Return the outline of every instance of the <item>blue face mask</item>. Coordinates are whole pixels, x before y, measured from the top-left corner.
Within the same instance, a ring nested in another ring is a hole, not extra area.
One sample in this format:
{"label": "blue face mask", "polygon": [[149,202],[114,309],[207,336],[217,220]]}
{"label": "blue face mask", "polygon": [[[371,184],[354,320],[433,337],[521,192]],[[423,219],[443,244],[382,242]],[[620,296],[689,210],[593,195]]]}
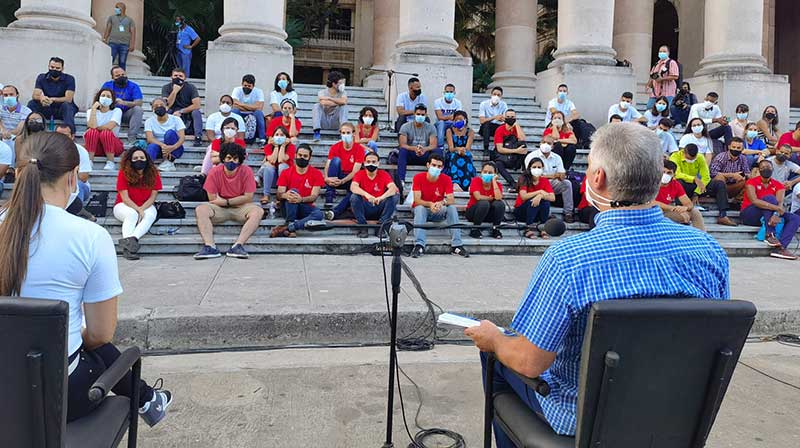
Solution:
{"label": "blue face mask", "polygon": [[239,163],[238,163],[234,161],[229,161],[231,162],[224,162],[224,165],[227,170],[233,172],[231,171],[235,171],[239,166]]}
{"label": "blue face mask", "polygon": [[659,112],[663,112],[666,109],[667,105],[662,103],[658,103],[654,106],[656,106],[656,110]]}
{"label": "blue face mask", "polygon": [[758,133],[758,131],[754,130],[748,130],[746,133],[746,135],[748,139],[754,139],[757,137]]}
{"label": "blue face mask", "polygon": [[660,60],[664,60],[668,58],[669,56],[667,52],[660,52],[659,51],[658,56]]}
{"label": "blue face mask", "polygon": [[117,7],[114,8],[115,15],[121,15],[122,11],[121,8]]}
{"label": "blue face mask", "polygon": [[452,102],[452,101],[455,97],[455,93],[453,92],[445,92],[443,96],[444,96],[444,99],[448,102]]}
{"label": "blue face mask", "polygon": [[179,27],[183,24],[179,21],[176,21],[175,24],[176,27]]}
{"label": "blue face mask", "polygon": [[351,144],[353,141],[353,134],[341,134],[341,138],[344,143],[347,144]]}
{"label": "blue face mask", "polygon": [[481,176],[483,183],[491,183],[494,178],[494,174],[488,173],[482,173]]}
{"label": "blue face mask", "polygon": [[417,124],[418,123],[424,123],[426,118],[426,116],[422,115],[415,115],[414,118]]}
{"label": "blue face mask", "polygon": [[558,99],[562,100],[562,101],[567,98],[567,92],[558,92]]}
{"label": "blue face mask", "polygon": [[279,146],[284,144],[286,141],[286,137],[281,135],[275,135],[277,136],[273,136],[273,140],[274,144]]}
{"label": "blue face mask", "polygon": [[464,120],[458,120],[454,122],[453,121],[453,126],[457,129],[462,129],[466,124]]}
{"label": "blue face mask", "polygon": [[746,113],[737,113],[736,115],[739,120],[746,120],[749,114],[745,112]]}
{"label": "blue face mask", "polygon": [[284,79],[280,79],[277,84],[280,89],[286,89],[288,86],[288,81]]}
{"label": "blue face mask", "polygon": [[9,108],[13,108],[17,106],[17,101],[16,97],[6,97],[3,99],[3,103]]}
{"label": "blue face mask", "polygon": [[428,168],[428,175],[434,178],[438,178],[441,173],[442,169],[440,168],[432,166]]}

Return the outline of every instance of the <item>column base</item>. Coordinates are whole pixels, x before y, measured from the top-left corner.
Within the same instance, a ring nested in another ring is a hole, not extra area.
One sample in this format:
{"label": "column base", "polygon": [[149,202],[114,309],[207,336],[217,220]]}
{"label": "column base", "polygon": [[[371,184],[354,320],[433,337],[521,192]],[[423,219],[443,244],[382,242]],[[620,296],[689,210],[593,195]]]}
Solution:
{"label": "column base", "polygon": [[[206,115],[217,111],[218,99],[222,94],[229,94],[234,87],[241,85],[241,79],[244,73],[242,67],[248,67],[247,73],[252,73],[257,81],[257,85],[267,92],[271,91],[275,75],[279,72],[293,73],[293,57],[291,47],[284,41],[260,38],[254,38],[259,43],[247,42],[237,42],[226,35],[227,39],[221,38],[209,43],[206,58]],[[262,44],[269,41],[268,45]]]}
{"label": "column base", "polygon": [[609,107],[613,104],[618,103],[622,93],[626,91],[634,92],[636,85],[635,77],[631,67],[564,64],[537,74],[537,89],[555,94],[558,85],[564,83],[568,85],[570,92],[570,97],[575,103],[576,108],[583,118],[598,128],[607,123],[607,115]]}
{"label": "column base", "polygon": [[26,100],[31,97],[37,75],[47,71],[48,60],[52,55],[57,55],[65,60],[65,72],[73,76],[76,81],[75,104],[84,111],[91,102],[96,91],[109,77],[110,59],[110,49],[93,29],[83,32],[59,31],[50,29],[0,28],[0,67],[14,67],[2,81],[16,86],[20,91],[20,97]]}
{"label": "column base", "polygon": [[149,66],[145,61],[145,57],[143,53],[138,50],[132,51],[134,52],[129,52],[127,60],[126,68],[126,72],[130,75],[139,76],[151,76],[151,70]]}
{"label": "column base", "polygon": [[[456,86],[456,96],[462,103],[469,113],[471,109],[473,77],[472,60],[461,56],[444,56],[436,54],[412,53],[404,51],[394,53],[389,62],[389,68],[399,71],[417,74],[421,82],[423,91],[428,100],[428,114],[435,123],[434,101],[442,96],[444,85],[450,83]],[[395,108],[396,99],[398,94],[407,90],[407,82],[411,75],[394,74],[392,82],[392,90],[388,95],[387,102],[392,117],[396,117]],[[477,117],[470,117],[476,121]]]}
{"label": "column base", "polygon": [[498,86],[503,87],[504,95],[531,98],[529,99],[535,99],[536,89],[536,74],[529,72],[502,71],[494,73],[492,83],[488,85],[490,91],[493,87]]}
{"label": "column base", "polygon": [[[732,116],[738,104],[747,104],[750,109],[750,117],[760,117],[762,112],[767,106],[772,105],[776,107],[780,117],[789,117],[789,108],[790,86],[787,75],[748,73],[718,73],[711,75],[704,75],[686,79],[691,85],[694,92],[700,97],[704,96],[707,92],[713,91],[719,94],[719,106],[725,115]],[[795,123],[788,123],[788,120],[783,120],[781,127],[784,131],[788,127],[793,129]]]}

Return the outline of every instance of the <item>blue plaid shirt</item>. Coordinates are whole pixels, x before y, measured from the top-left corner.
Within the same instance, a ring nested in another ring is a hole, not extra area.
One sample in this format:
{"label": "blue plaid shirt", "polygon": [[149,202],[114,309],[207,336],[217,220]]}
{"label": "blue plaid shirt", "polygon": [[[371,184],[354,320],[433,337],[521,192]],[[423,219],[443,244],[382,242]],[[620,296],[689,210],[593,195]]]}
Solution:
{"label": "blue plaid shirt", "polygon": [[596,215],[596,227],[591,231],[559,241],[544,253],[536,269],[511,325],[514,330],[541,349],[557,353],[554,364],[540,376],[549,383],[552,392],[546,397],[538,396],[545,416],[556,433],[566,435],[575,435],[580,357],[590,303],[616,298],[661,297],[678,296],[717,299],[729,299],[729,263],[725,253],[712,236],[690,227],[677,224],[665,218],[658,207],[644,210],[609,210]]}

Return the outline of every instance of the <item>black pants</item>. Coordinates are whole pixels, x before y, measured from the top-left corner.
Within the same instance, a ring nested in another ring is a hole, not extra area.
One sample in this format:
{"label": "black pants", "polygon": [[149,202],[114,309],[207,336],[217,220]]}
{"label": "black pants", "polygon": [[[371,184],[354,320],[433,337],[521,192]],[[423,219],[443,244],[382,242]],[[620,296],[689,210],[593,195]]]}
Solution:
{"label": "black pants", "polygon": [[479,132],[483,140],[483,150],[488,152],[490,144],[494,139],[494,136],[497,129],[502,124],[497,124],[490,121],[488,121],[480,125]]}
{"label": "black pants", "polygon": [[519,170],[524,162],[524,156],[520,154],[501,154],[497,153],[494,158],[498,173],[505,179],[509,187],[514,187],[516,183],[512,175],[510,174],[509,169],[514,170]]}
{"label": "black pants", "polygon": [[505,210],[505,205],[502,200],[495,200],[491,201],[487,200],[479,200],[472,206],[466,210],[465,215],[467,219],[474,225],[480,225],[489,221],[495,226],[500,225],[503,221]]}
{"label": "black pants", "polygon": [[717,140],[722,137],[724,141],[724,150],[726,150],[730,144],[733,137],[732,130],[729,124],[724,126],[719,126],[709,131],[709,135],[713,140]]}
{"label": "black pants", "polygon": [[569,123],[572,128],[575,135],[579,143],[584,141],[588,139],[588,131],[584,120],[580,119],[576,119]]}
{"label": "black pants", "polygon": [[563,144],[560,142],[558,142],[553,145],[552,150],[554,153],[559,155],[562,159],[565,170],[569,170],[573,163],[577,153],[577,149],[575,144]]}
{"label": "black pants", "polygon": [[[104,371],[120,357],[121,353],[113,344],[109,343],[90,351],[81,348],[79,356],[80,360],[76,370],[69,375],[68,382],[68,408],[67,421],[73,421],[91,413],[98,403],[91,403],[88,398],[88,392],[91,387]],[[131,386],[132,375],[129,371],[112,390],[116,395],[131,397],[132,393]],[[153,398],[153,388],[141,380],[139,407],[141,407]]]}
{"label": "black pants", "polygon": [[[724,182],[717,180],[713,180],[706,186],[706,191],[702,196],[714,197],[719,213],[719,217],[725,217],[729,207],[727,189]],[[697,195],[694,191],[697,187],[695,183],[691,183],[680,180],[679,181],[683,187],[688,197],[692,198]]]}
{"label": "black pants", "polygon": [[78,107],[74,103],[70,102],[54,103],[48,106],[44,106],[39,102],[35,100],[30,100],[27,105],[32,112],[37,112],[43,116],[46,124],[50,118],[61,120],[75,133],[75,116],[78,111]]}
{"label": "black pants", "polygon": [[595,226],[595,220],[594,222],[595,217],[599,212],[599,210],[593,206],[589,205],[579,210],[578,215],[579,221],[590,226],[590,229],[593,229]]}

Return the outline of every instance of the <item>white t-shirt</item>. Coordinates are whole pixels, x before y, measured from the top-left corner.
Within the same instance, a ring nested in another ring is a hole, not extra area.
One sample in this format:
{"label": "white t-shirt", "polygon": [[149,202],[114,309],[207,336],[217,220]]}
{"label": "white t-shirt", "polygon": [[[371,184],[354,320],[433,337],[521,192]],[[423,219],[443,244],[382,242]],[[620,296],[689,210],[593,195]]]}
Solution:
{"label": "white t-shirt", "polygon": [[[21,297],[40,299],[62,300],[69,304],[68,354],[72,354],[82,346],[81,330],[83,322],[82,304],[102,302],[120,295],[123,291],[119,278],[116,252],[112,238],[106,230],[100,226],[84,219],[70,214],[63,209],[50,205],[45,205],[40,227],[36,230],[29,250],[28,271],[20,292]],[[58,269],[54,269],[54,260],[58,260]]]}
{"label": "white t-shirt", "polygon": [[[114,135],[119,135],[120,125],[122,122],[122,111],[119,107],[114,107],[116,108],[110,109],[106,112],[101,112],[99,109],[95,111],[96,113],[96,123],[98,127],[106,125],[110,122],[114,122],[116,125],[113,130]],[[91,108],[87,117],[88,118],[93,113]]]}
{"label": "white t-shirt", "polygon": [[221,130],[221,126],[223,121],[228,118],[232,118],[236,119],[239,131],[240,132],[245,132],[245,125],[244,121],[241,116],[232,112],[227,116],[223,116],[221,112],[216,112],[207,117],[205,129],[214,131],[216,138],[220,138],[222,134]]}
{"label": "white t-shirt", "polygon": [[242,87],[240,86],[234,88],[231,94],[232,97],[239,102],[250,105],[254,104],[257,102],[261,101],[261,102],[265,101],[263,90],[257,87],[254,87],[250,94],[245,94]]}
{"label": "white t-shirt", "polygon": [[75,143],[79,154],[79,173],[89,173],[93,170],[93,166],[92,161],[89,156],[88,152],[82,145]]}
{"label": "white t-shirt", "polygon": [[12,165],[13,159],[13,151],[10,146],[1,141],[0,142],[0,165]]}
{"label": "white t-shirt", "polygon": [[662,118],[669,118],[667,117],[663,117],[660,113],[654,115],[649,108],[643,115],[647,121],[646,123],[647,127],[651,129],[655,129],[658,125]]}
{"label": "white t-shirt", "polygon": [[525,167],[527,167],[531,160],[535,158],[540,158],[543,162],[543,171],[545,175],[552,175],[558,173],[565,173],[566,171],[561,157],[551,151],[548,157],[545,157],[541,150],[535,150],[528,154],[525,159]]}
{"label": "white t-shirt", "polygon": [[447,116],[452,115],[455,111],[462,110],[462,103],[455,97],[451,103],[447,103],[444,99],[444,96],[435,100],[434,105],[434,109],[442,111],[443,115]]}
{"label": "white t-shirt", "polygon": [[705,137],[696,138],[694,134],[690,133],[682,136],[679,143],[679,147],[682,149],[686,147],[687,145],[692,143],[698,146],[698,153],[703,154],[710,153],[713,151],[713,147],[709,139]]}
{"label": "white t-shirt", "polygon": [[293,91],[288,92],[284,95],[279,91],[272,91],[270,95],[270,104],[277,104],[279,107],[284,99],[290,99],[295,103],[295,107],[298,107],[298,97],[297,92],[293,90]]}
{"label": "white t-shirt", "polygon": [[545,126],[550,123],[552,115],[550,109],[553,108],[563,113],[566,120],[569,120],[570,113],[576,109],[576,108],[573,102],[569,98],[565,99],[563,103],[559,103],[558,98],[554,98],[549,101],[547,108],[545,119]]}
{"label": "white t-shirt", "polygon": [[707,125],[711,123],[713,119],[716,119],[722,117],[721,111],[718,105],[713,105],[711,109],[707,110],[706,111],[704,102],[700,102],[691,106],[689,117],[687,123],[694,118],[701,118]]}
{"label": "white t-shirt", "polygon": [[788,181],[792,173],[800,174],[800,166],[790,160],[786,160],[783,164],[779,164],[774,156],[767,158],[773,165],[773,173],[772,178],[782,183]]}
{"label": "white t-shirt", "polygon": [[662,151],[667,155],[668,155],[678,150],[678,146],[676,141],[674,137],[670,131],[665,131],[667,132],[662,133],[659,137],[661,144]]}
{"label": "white t-shirt", "polygon": [[177,132],[185,129],[185,125],[182,119],[171,114],[169,114],[166,122],[162,124],[157,120],[157,116],[153,116],[145,121],[145,132],[149,131],[153,133],[154,137],[162,141],[167,131],[172,130]]}
{"label": "white t-shirt", "polygon": [[794,213],[800,209],[800,183],[795,185],[791,194],[791,204],[790,213]]}
{"label": "white t-shirt", "polygon": [[623,122],[630,122],[638,119],[643,116],[631,103],[625,111],[622,111],[618,103],[610,106],[608,113],[607,121],[610,121],[610,118],[615,114],[621,116]]}

